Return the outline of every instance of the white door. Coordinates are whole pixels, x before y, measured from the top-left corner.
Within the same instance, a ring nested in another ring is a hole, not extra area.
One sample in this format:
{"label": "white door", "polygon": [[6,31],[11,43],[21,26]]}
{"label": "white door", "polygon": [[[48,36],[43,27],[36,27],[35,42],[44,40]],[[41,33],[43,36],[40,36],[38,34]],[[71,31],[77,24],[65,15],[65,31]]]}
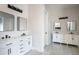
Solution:
{"label": "white door", "polygon": [[0,44],[0,55],[8,55],[8,46],[7,48],[5,44]]}
{"label": "white door", "polygon": [[50,39],[51,41],[50,36],[50,24],[48,18],[48,13],[49,12],[45,11],[45,19],[44,23],[45,27],[44,30],[45,28],[45,45],[49,45],[50,43]]}

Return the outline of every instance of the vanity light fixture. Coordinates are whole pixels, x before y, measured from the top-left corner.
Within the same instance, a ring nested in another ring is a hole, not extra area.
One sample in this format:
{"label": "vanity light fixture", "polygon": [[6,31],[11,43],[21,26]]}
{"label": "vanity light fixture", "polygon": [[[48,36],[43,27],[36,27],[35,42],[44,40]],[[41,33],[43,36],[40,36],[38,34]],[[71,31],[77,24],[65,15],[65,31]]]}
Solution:
{"label": "vanity light fixture", "polygon": [[9,8],[18,12],[22,13],[23,11],[20,9],[12,5],[8,4],[8,8]]}
{"label": "vanity light fixture", "polygon": [[60,17],[59,20],[66,19],[68,19],[68,17]]}

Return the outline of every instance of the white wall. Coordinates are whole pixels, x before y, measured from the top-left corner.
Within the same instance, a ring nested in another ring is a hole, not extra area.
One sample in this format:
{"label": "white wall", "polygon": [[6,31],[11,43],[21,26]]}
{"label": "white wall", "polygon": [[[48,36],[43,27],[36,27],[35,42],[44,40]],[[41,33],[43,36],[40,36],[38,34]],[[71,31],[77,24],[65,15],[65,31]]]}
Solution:
{"label": "white wall", "polygon": [[[54,31],[53,27],[54,23],[55,21],[56,23],[56,21],[61,23],[61,28],[62,26],[61,31],[58,32],[63,33],[64,33],[68,34],[69,33],[67,29],[67,25],[66,22],[69,21],[75,21],[76,23],[76,31],[73,33],[78,34],[79,34],[79,25],[78,27],[79,23],[79,15],[78,17],[79,13],[79,5],[75,5],[71,4],[72,5],[65,4],[67,5],[63,4],[57,4],[59,5],[55,4],[50,4],[52,5],[46,5],[46,7],[49,13],[49,19],[53,22],[51,23],[52,25],[51,24],[52,30],[50,31]],[[65,20],[58,21],[60,20],[57,18],[62,17],[66,17],[64,16],[68,16],[68,21],[67,19]]]}
{"label": "white wall", "polygon": [[29,25],[30,23],[29,28],[30,32],[31,31],[33,38],[33,48],[41,52],[44,51],[44,12],[45,10],[44,5],[37,4],[39,5],[35,4],[37,5],[29,5],[29,14],[28,12],[29,16]]}

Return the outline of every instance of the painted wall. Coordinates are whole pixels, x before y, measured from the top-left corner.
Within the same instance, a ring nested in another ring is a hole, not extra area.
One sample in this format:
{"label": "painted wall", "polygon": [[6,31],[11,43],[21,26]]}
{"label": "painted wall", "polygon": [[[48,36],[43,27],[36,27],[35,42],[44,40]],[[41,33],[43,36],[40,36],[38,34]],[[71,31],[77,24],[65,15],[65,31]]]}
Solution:
{"label": "painted wall", "polygon": [[[53,20],[52,21],[51,25],[52,23],[51,27],[51,31],[55,31],[54,28],[54,23],[56,22],[60,22],[61,24],[61,30],[57,32],[63,33],[67,33],[68,34],[69,33],[67,29],[67,23],[66,25],[67,21],[75,21],[76,23],[76,31],[73,33],[78,34],[79,34],[79,5],[70,5],[66,4],[68,5],[59,4],[59,5],[52,4],[50,5],[46,5],[46,7],[49,13],[49,19]],[[69,18],[64,20],[60,20],[57,18],[61,17],[64,17],[67,16]]]}
{"label": "painted wall", "polygon": [[41,52],[44,51],[44,12],[45,10],[44,5],[37,4],[39,5],[36,4],[34,5],[29,5],[29,14],[28,12],[29,16],[29,31],[30,29],[32,36],[33,34],[33,48]]}

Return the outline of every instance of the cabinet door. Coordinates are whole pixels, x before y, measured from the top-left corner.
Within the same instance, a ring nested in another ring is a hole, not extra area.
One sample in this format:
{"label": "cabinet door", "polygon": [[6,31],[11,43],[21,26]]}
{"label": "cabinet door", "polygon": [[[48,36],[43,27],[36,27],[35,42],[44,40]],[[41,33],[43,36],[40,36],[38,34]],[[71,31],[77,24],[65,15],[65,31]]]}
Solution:
{"label": "cabinet door", "polygon": [[31,50],[32,46],[32,39],[31,35],[28,39],[27,37],[28,43],[28,45]]}
{"label": "cabinet door", "polygon": [[55,34],[53,34],[53,38],[52,42],[58,42],[58,34],[53,33]]}
{"label": "cabinet door", "polygon": [[61,34],[53,34],[53,42],[61,42],[62,44],[63,39],[63,35]]}
{"label": "cabinet door", "polygon": [[12,54],[12,48],[10,48],[14,45],[13,44],[12,42],[7,42],[5,45],[7,49],[7,54],[10,55]]}
{"label": "cabinet door", "polygon": [[9,44],[3,44],[1,48],[0,46],[0,54],[3,55],[10,55],[12,50]]}
{"label": "cabinet door", "polygon": [[22,37],[18,39],[20,39],[19,42],[19,54],[22,55],[26,53],[27,52],[28,52],[29,47],[28,49],[27,37],[25,36]]}
{"label": "cabinet door", "polygon": [[79,45],[79,36],[78,35],[74,35],[72,38],[72,44],[77,45]]}
{"label": "cabinet door", "polygon": [[26,53],[30,50],[31,50],[32,46],[32,38],[29,36],[23,36],[17,39],[19,39],[19,54],[22,55]]}
{"label": "cabinet door", "polygon": [[0,44],[0,55],[8,55],[8,48],[4,45],[6,44]]}
{"label": "cabinet door", "polygon": [[15,39],[13,38],[12,40],[7,42],[6,45],[8,47],[9,53],[8,51],[9,55],[17,55],[18,54],[18,50],[19,46],[18,48],[18,43],[17,39]]}
{"label": "cabinet door", "polygon": [[18,42],[19,44],[18,38],[13,39],[15,38],[13,38],[11,39],[9,41],[9,39],[1,41],[0,42],[0,55],[18,55],[19,53],[19,46]]}
{"label": "cabinet door", "polygon": [[63,43],[63,34],[59,34],[58,37],[60,43]]}
{"label": "cabinet door", "polygon": [[11,47],[11,55],[18,55],[19,53],[19,47],[18,42],[14,42],[12,46]]}
{"label": "cabinet door", "polygon": [[27,40],[25,40],[25,42],[27,53],[30,49],[31,50],[32,47],[32,43],[31,38],[27,38]]}
{"label": "cabinet door", "polygon": [[72,35],[68,34],[67,33],[64,37],[65,40],[63,41],[68,44],[72,44]]}
{"label": "cabinet door", "polygon": [[64,33],[64,38],[63,42],[68,44],[68,40],[70,39],[69,35],[65,34]]}
{"label": "cabinet door", "polygon": [[19,55],[23,55],[24,53],[25,48],[24,43],[24,39],[25,38],[21,37],[17,39],[19,39]]}
{"label": "cabinet door", "polygon": [[63,38],[62,42],[65,43],[67,43],[66,39],[67,40],[66,38],[66,34],[63,34]]}
{"label": "cabinet door", "polygon": [[26,52],[28,52],[29,48],[27,37],[24,43],[24,47],[25,45]]}

